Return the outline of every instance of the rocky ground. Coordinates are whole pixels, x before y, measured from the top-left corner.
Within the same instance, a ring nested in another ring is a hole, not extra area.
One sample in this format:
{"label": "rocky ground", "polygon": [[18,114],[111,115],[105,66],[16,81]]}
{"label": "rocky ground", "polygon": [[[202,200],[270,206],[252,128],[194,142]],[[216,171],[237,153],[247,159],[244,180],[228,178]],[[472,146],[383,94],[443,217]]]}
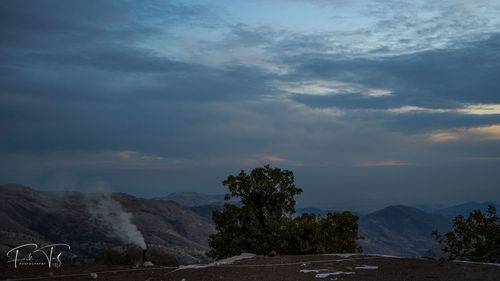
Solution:
{"label": "rocky ground", "polygon": [[232,264],[218,264],[207,266],[182,266],[178,268],[150,267],[134,268],[127,266],[78,265],[64,264],[58,269],[49,269],[44,267],[28,266],[14,269],[12,265],[4,263],[0,267],[0,280],[92,280],[91,272],[97,274],[96,280],[175,280],[180,281],[203,280],[345,280],[422,281],[428,280],[439,281],[475,281],[500,280],[500,266],[496,265],[464,263],[460,262],[442,261],[388,257],[368,255],[342,255],[338,256],[318,255],[308,255],[304,256],[279,256],[273,257],[257,256],[233,262]]}

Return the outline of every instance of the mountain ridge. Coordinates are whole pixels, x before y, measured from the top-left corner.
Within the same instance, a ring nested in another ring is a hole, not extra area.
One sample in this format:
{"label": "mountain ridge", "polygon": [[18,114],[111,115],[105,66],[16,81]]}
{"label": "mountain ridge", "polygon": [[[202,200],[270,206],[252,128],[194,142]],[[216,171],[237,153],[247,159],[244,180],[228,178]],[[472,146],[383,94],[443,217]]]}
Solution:
{"label": "mountain ridge", "polygon": [[[38,191],[22,185],[9,184],[0,186],[0,249],[5,251],[19,242],[53,241],[62,240],[71,242],[77,247],[95,249],[123,246],[123,243],[106,233],[106,229],[98,226],[99,222],[88,213],[88,207],[85,202],[85,197],[91,195],[70,191],[54,192]],[[120,204],[125,212],[131,214],[134,223],[144,236],[148,246],[159,248],[187,262],[198,262],[205,259],[204,253],[208,248],[208,236],[216,231],[211,218],[212,211],[222,209],[223,201],[217,201],[213,204],[194,206],[183,206],[179,203],[165,198],[144,199],[124,193],[110,193],[111,198]],[[436,242],[430,233],[436,229],[442,233],[451,230],[452,220],[436,212],[426,212],[417,208],[403,205],[392,205],[368,214],[356,214],[359,218],[359,234],[366,238],[358,241],[366,252],[402,256],[419,256],[428,255],[429,249],[436,248]],[[490,203],[468,202],[460,205],[448,207],[443,210],[449,213],[457,212],[478,204]],[[297,213],[312,212],[323,215],[332,210],[324,210],[317,208],[297,208]],[[221,198],[220,194],[212,197],[198,196],[194,193],[183,193],[195,198],[197,203],[207,203],[199,198],[210,200]],[[76,253],[82,256],[91,256],[91,251],[82,251]]]}
{"label": "mountain ridge", "polygon": [[431,234],[433,230],[437,229],[441,232],[445,232],[451,230],[451,221],[444,217],[434,214],[425,212],[413,207],[402,205],[393,205],[360,217],[359,226],[359,233],[366,238],[358,243],[363,246],[365,252],[372,253],[381,253],[400,256],[420,256],[424,255],[433,247],[437,244]]}
{"label": "mountain ridge", "polygon": [[490,201],[479,202],[473,201],[469,201],[464,203],[456,205],[451,206],[434,211],[434,213],[453,219],[455,216],[460,215],[467,217],[472,211],[477,210],[481,210],[481,212],[485,212],[488,208],[489,205],[492,205],[499,209],[500,205]]}
{"label": "mountain ridge", "polygon": [[[105,223],[90,213],[87,197],[92,195],[75,192],[62,192],[58,193],[40,192],[25,186],[17,185],[2,185],[0,189],[0,250],[6,252],[13,247],[26,243],[67,243],[72,246],[74,254],[85,259],[91,258],[99,249],[121,247],[127,244],[122,241],[114,234],[109,231],[119,229]],[[153,248],[176,257],[182,262],[190,263],[206,261],[205,253],[208,249],[207,237],[215,231],[213,223],[208,219],[197,214],[191,210],[174,202],[140,198],[123,193],[109,193],[105,203],[114,202],[124,210],[111,210],[106,215],[124,211],[127,215],[117,217],[127,219],[128,215],[145,238],[148,248]]]}

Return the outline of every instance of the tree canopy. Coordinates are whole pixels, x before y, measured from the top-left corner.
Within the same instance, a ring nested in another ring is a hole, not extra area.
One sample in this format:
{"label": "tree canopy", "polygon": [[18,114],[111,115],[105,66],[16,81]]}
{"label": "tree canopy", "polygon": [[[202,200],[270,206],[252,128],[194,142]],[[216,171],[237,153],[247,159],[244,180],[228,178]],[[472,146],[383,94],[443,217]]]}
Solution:
{"label": "tree canopy", "polygon": [[240,206],[226,203],[222,211],[214,211],[212,217],[216,226],[217,233],[210,236],[209,244],[212,249],[208,254],[217,259],[235,255],[245,252],[250,252],[258,254],[267,254],[273,251],[282,254],[299,254],[337,252],[347,252],[362,251],[356,245],[358,226],[358,217],[348,212],[337,214],[329,214],[324,218],[320,218],[313,214],[306,214],[293,218],[296,203],[294,197],[303,191],[295,185],[293,172],[267,166],[254,169],[248,174],[242,171],[236,176],[231,175],[222,183],[229,188],[229,193],[224,197],[227,202],[233,197],[240,199]]}
{"label": "tree canopy", "polygon": [[447,254],[449,259],[457,259],[481,262],[491,262],[500,263],[500,217],[497,215],[495,207],[490,205],[485,215],[479,210],[472,211],[466,220],[461,214],[454,218],[453,230],[442,235],[435,231],[433,233],[438,242],[443,245],[442,251]]}

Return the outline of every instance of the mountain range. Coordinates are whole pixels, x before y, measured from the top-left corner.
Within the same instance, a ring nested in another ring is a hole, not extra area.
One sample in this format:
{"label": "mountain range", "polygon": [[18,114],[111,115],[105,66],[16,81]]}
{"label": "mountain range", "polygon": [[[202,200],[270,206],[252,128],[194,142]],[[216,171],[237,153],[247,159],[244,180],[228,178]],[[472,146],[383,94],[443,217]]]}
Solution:
{"label": "mountain range", "polygon": [[431,234],[433,230],[437,230],[442,233],[451,230],[451,220],[437,214],[428,213],[418,209],[408,206],[398,205],[396,206],[390,206],[383,209],[360,217],[359,226],[359,234],[365,238],[359,241],[359,243],[367,253],[380,253],[399,256],[421,256],[427,253],[427,251],[436,245],[436,241]]}
{"label": "mountain range", "polygon": [[[427,207],[421,209],[416,207],[400,205],[390,206],[368,214],[352,212],[359,217],[359,235],[365,238],[358,241],[366,253],[372,253],[402,256],[438,256],[442,254],[437,249],[436,239],[431,235],[432,231],[437,230],[442,233],[452,230],[452,221],[455,216],[460,215],[468,216],[471,211],[478,209],[485,211],[489,205],[499,206],[492,202],[468,202],[460,205],[446,207],[442,205],[432,208],[426,205],[421,205]],[[189,208],[203,217],[210,218],[213,210],[221,210],[224,202],[223,195],[211,195],[215,201],[202,201],[207,196],[197,193],[189,193],[189,198],[196,200],[190,201]],[[296,214],[315,213],[323,216],[330,212],[340,212],[344,210],[328,210],[312,207],[296,208]],[[182,196],[185,201],[184,193],[175,193],[168,196],[172,201]],[[178,201],[181,205],[184,201]]]}
{"label": "mountain range", "polygon": [[168,200],[176,202],[184,206],[189,207],[193,207],[207,205],[224,205],[224,194],[214,194],[216,195],[209,194],[205,194],[194,192],[177,192],[175,193],[171,193],[164,197],[159,197],[154,199],[164,200]]}
{"label": "mountain range", "polygon": [[[208,249],[208,236],[216,231],[211,218],[212,211],[223,207],[223,195],[207,195],[192,193],[172,194],[166,197],[151,199],[139,198],[122,193],[86,194],[75,192],[42,192],[20,185],[0,185],[0,251],[4,253],[16,246],[26,243],[67,243],[71,245],[73,258],[85,261],[92,259],[101,250],[107,248],[119,248],[134,243],[129,236],[123,237],[123,233],[134,233],[138,230],[143,236],[148,248],[156,249],[174,256],[183,263],[193,263],[206,261],[205,253]],[[441,233],[451,229],[452,217],[458,214],[466,214],[472,209],[484,209],[491,202],[479,203],[469,202],[465,204],[445,208],[431,213],[409,206],[390,206],[375,212],[363,215],[359,214],[359,234],[365,238],[358,241],[365,252],[403,256],[417,256],[428,255],[431,248],[437,245],[430,233],[437,228]],[[328,211],[312,208],[298,209],[297,213],[319,213],[323,215]],[[118,221],[122,225],[113,225]]]}
{"label": "mountain range", "polygon": [[457,215],[461,215],[467,217],[472,211],[477,210],[481,210],[481,212],[485,212],[488,208],[489,205],[495,206],[498,211],[500,206],[493,202],[476,202],[472,201],[461,204],[440,209],[433,212],[434,213],[452,219]]}
{"label": "mountain range", "polygon": [[[182,262],[189,263],[201,262],[207,260],[204,254],[208,249],[208,236],[216,230],[210,219],[200,216],[188,208],[172,201],[168,201],[139,198],[121,193],[97,194],[84,194],[76,192],[42,192],[20,185],[2,185],[0,189],[0,251],[4,253],[16,246],[26,243],[68,243],[72,248],[73,258],[85,260],[94,257],[101,249],[122,247],[127,244],[134,244],[130,236],[122,237],[138,230],[143,235],[148,247],[174,256]],[[108,218],[113,218],[112,223]]]}

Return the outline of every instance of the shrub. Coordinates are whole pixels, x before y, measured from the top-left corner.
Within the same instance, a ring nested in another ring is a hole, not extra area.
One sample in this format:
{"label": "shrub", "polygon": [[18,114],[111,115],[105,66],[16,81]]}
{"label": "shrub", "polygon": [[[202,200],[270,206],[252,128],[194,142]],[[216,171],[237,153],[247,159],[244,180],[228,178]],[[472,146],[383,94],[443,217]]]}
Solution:
{"label": "shrub", "polygon": [[496,213],[496,208],[490,205],[485,215],[480,210],[476,210],[470,213],[469,217],[466,219],[461,215],[454,218],[453,231],[445,233],[444,236],[435,231],[432,233],[440,244],[444,245],[442,251],[447,254],[449,259],[457,259],[481,262],[500,262],[500,218]]}

